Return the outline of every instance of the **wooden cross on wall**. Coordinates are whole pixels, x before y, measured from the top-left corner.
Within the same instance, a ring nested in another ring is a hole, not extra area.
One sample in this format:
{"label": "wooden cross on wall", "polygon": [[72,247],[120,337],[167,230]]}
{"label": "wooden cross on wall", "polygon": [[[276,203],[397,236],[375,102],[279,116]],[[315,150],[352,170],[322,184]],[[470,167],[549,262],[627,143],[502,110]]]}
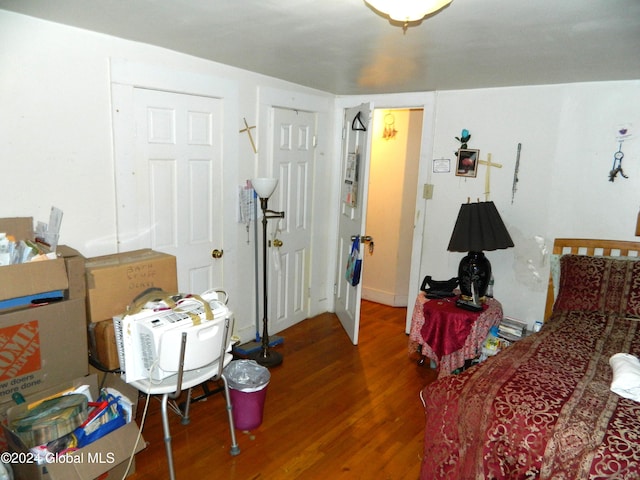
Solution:
{"label": "wooden cross on wall", "polygon": [[258,153],[250,130],[256,128],[256,126],[249,126],[246,120],[246,118],[243,118],[244,124],[245,124],[245,128],[240,130],[239,132],[242,133],[247,132],[251,145],[253,149],[254,153]]}
{"label": "wooden cross on wall", "polygon": [[485,174],[485,191],[484,193],[485,197],[485,201],[489,201],[490,191],[490,177],[491,167],[502,168],[502,164],[496,163],[492,163],[491,158],[490,152],[487,156],[487,160],[479,160],[478,163],[487,166]]}

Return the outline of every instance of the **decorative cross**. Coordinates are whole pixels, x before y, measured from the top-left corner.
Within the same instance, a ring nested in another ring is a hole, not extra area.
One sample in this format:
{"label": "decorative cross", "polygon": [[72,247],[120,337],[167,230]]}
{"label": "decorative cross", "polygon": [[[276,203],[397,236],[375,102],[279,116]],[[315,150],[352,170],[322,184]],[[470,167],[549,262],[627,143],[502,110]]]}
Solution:
{"label": "decorative cross", "polygon": [[485,201],[489,201],[490,189],[490,172],[492,167],[502,168],[502,164],[496,163],[491,163],[491,156],[490,152],[487,156],[487,160],[479,160],[478,163],[487,166],[485,174],[485,191],[484,193],[485,197]]}
{"label": "decorative cross", "polygon": [[246,120],[247,119],[243,117],[244,125],[245,123],[245,128],[239,131],[240,133],[247,132],[251,145],[255,154],[257,151],[251,132],[251,129],[257,128],[254,126],[249,126]]}

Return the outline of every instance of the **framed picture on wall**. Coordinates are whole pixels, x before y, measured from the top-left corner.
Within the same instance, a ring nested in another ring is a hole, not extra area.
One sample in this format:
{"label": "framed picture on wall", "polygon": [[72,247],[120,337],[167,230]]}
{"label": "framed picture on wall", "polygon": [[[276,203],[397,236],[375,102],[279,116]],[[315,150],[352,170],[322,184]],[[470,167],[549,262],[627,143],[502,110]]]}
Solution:
{"label": "framed picture on wall", "polygon": [[455,176],[471,177],[475,178],[477,174],[479,155],[479,150],[473,149],[458,149],[456,171]]}

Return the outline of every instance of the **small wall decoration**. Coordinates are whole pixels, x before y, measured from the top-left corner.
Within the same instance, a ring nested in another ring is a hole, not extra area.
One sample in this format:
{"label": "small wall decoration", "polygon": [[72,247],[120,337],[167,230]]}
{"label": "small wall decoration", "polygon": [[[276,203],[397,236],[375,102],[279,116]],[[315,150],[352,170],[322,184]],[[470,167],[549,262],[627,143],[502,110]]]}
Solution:
{"label": "small wall decoration", "polygon": [[515,165],[513,181],[512,186],[512,192],[511,203],[513,204],[516,191],[517,191],[517,184],[519,180],[518,176],[519,172],[519,167],[521,151],[521,143],[518,143],[517,148],[516,161]]}
{"label": "small wall decoration", "polygon": [[618,151],[614,153],[614,157],[613,164],[612,168],[609,173],[609,181],[613,182],[618,174],[620,174],[622,178],[629,178],[624,172],[622,168],[622,161],[624,154],[621,149],[622,147],[622,142],[620,142]]}
{"label": "small wall decoration", "polygon": [[619,145],[618,151],[615,152],[613,156],[613,163],[612,168],[609,173],[609,181],[613,183],[618,174],[623,178],[629,178],[624,172],[622,166],[622,161],[624,157],[624,153],[622,151],[622,146],[625,141],[633,138],[633,128],[632,124],[628,123],[626,124],[622,124],[617,126],[615,134]]}
{"label": "small wall decoration", "polygon": [[471,177],[474,178],[477,176],[478,160],[480,154],[478,149],[466,149],[460,148],[457,153],[457,162],[455,176]]}
{"label": "small wall decoration", "polygon": [[387,113],[384,117],[384,124],[383,139],[389,140],[396,137],[397,131],[395,128],[395,118],[393,114]]}
{"label": "small wall decoration", "polygon": [[624,142],[625,140],[629,140],[634,137],[634,133],[633,124],[629,123],[624,123],[626,124],[621,124],[616,127],[616,140],[619,142]]}
{"label": "small wall decoration", "polygon": [[436,173],[449,173],[450,171],[450,163],[451,163],[450,159],[446,159],[442,158],[443,159],[434,159],[433,162],[433,172]]}
{"label": "small wall decoration", "polygon": [[256,128],[256,126],[249,126],[247,121],[246,118],[243,118],[245,128],[238,131],[241,133],[247,132],[253,151],[257,154],[257,149],[252,135],[251,130]]}
{"label": "small wall decoration", "polygon": [[468,145],[467,145],[471,137],[471,136],[470,132],[466,129],[462,129],[460,137],[455,137],[455,139],[459,141],[461,144],[459,148],[462,149],[467,149]]}
{"label": "small wall decoration", "polygon": [[502,168],[502,164],[497,163],[493,163],[491,158],[491,153],[487,153],[487,160],[478,160],[477,163],[482,165],[486,165],[487,167],[485,174],[485,201],[489,201],[490,193],[490,184],[491,168],[494,167],[498,168]]}

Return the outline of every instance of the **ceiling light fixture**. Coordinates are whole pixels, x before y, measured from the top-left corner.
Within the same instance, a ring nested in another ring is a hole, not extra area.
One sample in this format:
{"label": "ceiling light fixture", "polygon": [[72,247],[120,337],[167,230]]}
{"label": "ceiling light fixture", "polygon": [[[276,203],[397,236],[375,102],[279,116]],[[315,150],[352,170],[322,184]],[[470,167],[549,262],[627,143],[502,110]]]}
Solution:
{"label": "ceiling light fixture", "polygon": [[405,34],[410,22],[420,22],[423,18],[440,10],[452,2],[452,0],[365,0],[365,2],[375,10],[387,17],[393,22],[393,21],[402,23]]}

